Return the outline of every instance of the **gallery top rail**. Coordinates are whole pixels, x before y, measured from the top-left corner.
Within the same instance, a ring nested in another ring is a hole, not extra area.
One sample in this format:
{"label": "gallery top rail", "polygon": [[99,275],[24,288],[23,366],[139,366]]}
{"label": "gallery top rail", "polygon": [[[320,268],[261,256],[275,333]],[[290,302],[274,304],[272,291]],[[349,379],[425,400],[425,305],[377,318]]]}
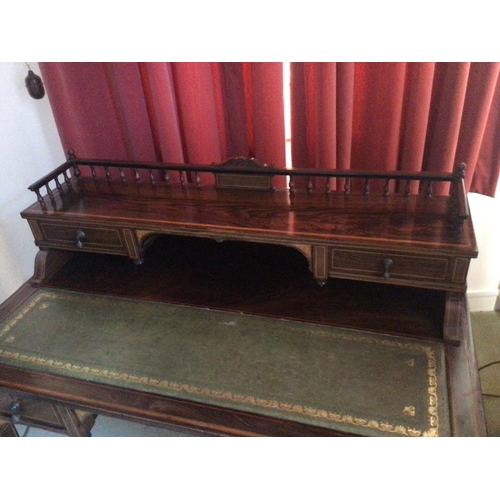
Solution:
{"label": "gallery top rail", "polygon": [[[44,203],[39,189],[45,187],[51,200],[53,196],[50,184],[53,180],[57,189],[62,195],[64,189],[58,177],[63,176],[65,183],[70,186],[70,173],[78,181],[82,176],[80,167],[89,167],[92,179],[98,180],[97,170],[101,169],[104,173],[103,181],[115,181],[127,182],[126,171],[132,171],[132,182],[142,183],[140,172],[146,172],[149,182],[154,186],[158,183],[170,184],[170,172],[178,172],[180,185],[185,186],[190,183],[198,187],[202,187],[200,175],[206,173],[214,175],[216,179],[221,174],[252,176],[267,180],[268,189],[274,189],[272,179],[277,176],[288,178],[288,188],[291,194],[295,192],[295,178],[307,178],[307,190],[311,193],[314,189],[313,179],[325,179],[325,191],[330,193],[330,179],[340,179],[344,181],[343,190],[346,195],[351,193],[351,180],[361,179],[365,181],[362,190],[363,195],[370,195],[370,180],[385,180],[383,195],[389,195],[389,181],[397,181],[405,183],[404,194],[409,197],[411,181],[418,181],[427,187],[423,191],[427,198],[432,197],[433,182],[445,182],[451,184],[451,195],[457,199],[459,221],[464,221],[469,215],[464,180],[465,164],[458,164],[453,173],[349,170],[301,169],[287,169],[263,164],[252,158],[233,158],[221,163],[206,165],[178,163],[138,162],[79,158],[69,149],[67,161],[54,170],[31,185],[29,189],[37,194],[38,199],[43,207]],[[190,177],[188,181],[187,173]]]}

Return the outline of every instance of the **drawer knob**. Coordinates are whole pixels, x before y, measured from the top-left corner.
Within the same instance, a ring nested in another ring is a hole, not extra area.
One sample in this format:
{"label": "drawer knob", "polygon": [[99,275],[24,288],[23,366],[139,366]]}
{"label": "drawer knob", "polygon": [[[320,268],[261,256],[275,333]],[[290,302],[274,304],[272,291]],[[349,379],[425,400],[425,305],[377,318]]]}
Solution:
{"label": "drawer knob", "polygon": [[390,277],[390,269],[392,268],[393,264],[393,263],[392,259],[388,258],[387,258],[383,260],[384,272],[383,276],[386,280],[387,279]]}
{"label": "drawer knob", "polygon": [[85,231],[79,230],[76,233],[76,246],[80,249],[82,249],[84,245],[83,241],[86,239]]}
{"label": "drawer knob", "polygon": [[9,406],[10,416],[12,424],[16,424],[20,422],[21,416],[21,406],[19,402],[17,401],[12,401],[10,405]]}

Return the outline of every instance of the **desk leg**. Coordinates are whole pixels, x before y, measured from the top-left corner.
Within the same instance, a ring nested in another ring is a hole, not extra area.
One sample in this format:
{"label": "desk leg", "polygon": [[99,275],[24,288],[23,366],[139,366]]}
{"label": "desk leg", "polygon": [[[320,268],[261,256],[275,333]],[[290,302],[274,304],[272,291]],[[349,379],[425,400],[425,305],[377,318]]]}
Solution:
{"label": "desk leg", "polygon": [[65,428],[67,435],[71,437],[91,437],[91,428],[93,427],[95,420],[95,416],[89,413],[71,409],[63,406],[53,405],[53,408],[59,417]]}
{"label": "desk leg", "polygon": [[15,427],[12,423],[6,422],[0,422],[0,437],[19,437],[19,435]]}

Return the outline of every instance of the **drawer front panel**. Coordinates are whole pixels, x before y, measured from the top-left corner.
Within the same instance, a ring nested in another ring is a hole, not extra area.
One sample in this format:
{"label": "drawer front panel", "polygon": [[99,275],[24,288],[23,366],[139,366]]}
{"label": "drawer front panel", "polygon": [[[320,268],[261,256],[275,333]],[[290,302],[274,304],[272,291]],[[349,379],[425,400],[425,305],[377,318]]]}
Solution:
{"label": "drawer front panel", "polygon": [[36,396],[6,389],[0,387],[0,420],[18,424],[42,428],[54,432],[61,433],[71,436],[89,436],[95,421],[96,416],[86,411],[76,410],[67,407],[54,404]]}
{"label": "drawer front panel", "polygon": [[[0,390],[0,416],[10,421],[14,412],[18,417],[17,423],[25,425],[31,425],[41,427],[59,432],[63,431],[64,427],[52,405],[36,398],[25,395],[11,394],[8,391]],[[13,405],[18,405],[19,410],[13,411]]]}
{"label": "drawer front panel", "polygon": [[[102,251],[125,250],[125,245],[120,230],[114,229],[67,225],[41,222],[40,225],[43,240],[50,245],[56,245],[60,247],[76,249],[85,249],[97,251]],[[81,246],[78,246],[78,238],[81,242]]]}
{"label": "drawer front panel", "polygon": [[[374,252],[359,250],[354,250],[332,249],[330,271],[335,272],[384,278],[384,274],[387,273],[386,279],[392,278],[414,280],[412,279],[441,282],[445,281],[448,267],[448,258],[415,256],[403,254]],[[391,263],[387,269],[386,265],[386,259],[390,259]]]}

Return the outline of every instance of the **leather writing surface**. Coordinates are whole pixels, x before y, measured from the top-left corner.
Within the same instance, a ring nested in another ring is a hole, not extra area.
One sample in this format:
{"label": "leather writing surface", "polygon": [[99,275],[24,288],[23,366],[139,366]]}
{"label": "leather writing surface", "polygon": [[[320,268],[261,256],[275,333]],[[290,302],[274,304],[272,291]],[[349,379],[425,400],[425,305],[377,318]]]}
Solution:
{"label": "leather writing surface", "polygon": [[195,308],[42,289],[0,325],[0,356],[2,362],[68,376],[260,413],[350,432],[359,432],[371,435],[449,435],[442,347],[437,343],[395,338],[353,330]]}

